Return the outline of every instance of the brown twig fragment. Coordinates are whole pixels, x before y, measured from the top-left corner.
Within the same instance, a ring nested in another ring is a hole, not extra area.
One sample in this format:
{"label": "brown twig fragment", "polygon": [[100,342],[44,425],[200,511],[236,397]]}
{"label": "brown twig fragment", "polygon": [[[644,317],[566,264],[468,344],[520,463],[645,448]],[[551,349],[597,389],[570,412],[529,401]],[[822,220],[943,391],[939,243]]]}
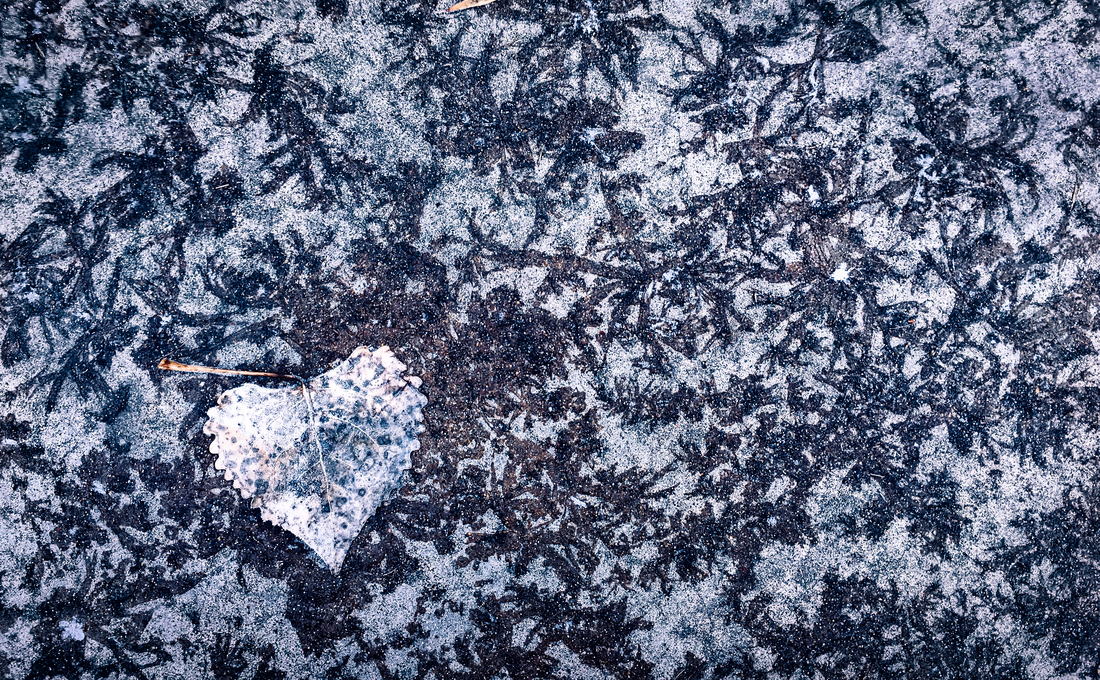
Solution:
{"label": "brown twig fragment", "polygon": [[166,359],[162,359],[158,365],[159,369],[184,372],[205,373],[210,373],[228,375],[238,375],[267,377],[292,380],[302,382],[302,379],[296,376],[267,372],[236,370],[215,368],[185,364]]}
{"label": "brown twig fragment", "polygon": [[464,0],[452,6],[446,11],[451,12],[464,10],[492,3],[497,0]]}

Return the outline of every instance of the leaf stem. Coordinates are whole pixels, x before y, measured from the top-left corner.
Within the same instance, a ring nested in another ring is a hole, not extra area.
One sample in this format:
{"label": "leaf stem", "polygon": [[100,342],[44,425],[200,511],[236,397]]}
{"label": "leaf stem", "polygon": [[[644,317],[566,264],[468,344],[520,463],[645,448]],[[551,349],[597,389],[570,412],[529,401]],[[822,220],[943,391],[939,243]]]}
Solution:
{"label": "leaf stem", "polygon": [[268,377],[280,379],[295,380],[301,384],[310,420],[310,436],[320,463],[325,489],[325,498],[326,502],[332,499],[331,485],[323,457],[323,453],[318,434],[318,428],[310,389],[306,382],[298,376],[278,373],[240,370],[224,369],[186,364],[163,358],[158,365],[158,369],[186,372],[249,376]]}
{"label": "leaf stem", "polygon": [[159,369],[184,372],[205,373],[210,373],[228,375],[235,375],[269,377],[281,379],[295,380],[304,384],[304,382],[299,376],[266,372],[225,369],[193,365],[176,362],[168,359],[162,359],[158,365]]}

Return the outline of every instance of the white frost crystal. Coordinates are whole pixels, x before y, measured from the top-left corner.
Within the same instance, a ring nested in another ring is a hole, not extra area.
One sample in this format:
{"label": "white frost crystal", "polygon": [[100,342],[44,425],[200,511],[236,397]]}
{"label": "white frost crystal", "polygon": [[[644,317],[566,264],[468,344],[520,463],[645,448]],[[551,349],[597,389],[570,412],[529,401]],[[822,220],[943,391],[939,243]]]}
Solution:
{"label": "white frost crystal", "polygon": [[62,639],[71,639],[78,642],[85,640],[85,633],[83,629],[83,624],[74,618],[73,620],[65,620],[59,621],[59,628],[62,630]]}
{"label": "white frost crystal", "polygon": [[427,400],[418,390],[420,379],[400,377],[406,368],[386,346],[373,350],[360,346],[342,364],[302,385],[277,389],[248,384],[226,391],[211,411],[203,432],[216,436],[209,449],[218,456],[215,464],[263,517],[298,536],[319,555],[334,573],[338,572],[354,538],[377,508],[401,483],[404,472],[410,467],[410,454],[419,448],[418,434],[424,430],[421,411]]}

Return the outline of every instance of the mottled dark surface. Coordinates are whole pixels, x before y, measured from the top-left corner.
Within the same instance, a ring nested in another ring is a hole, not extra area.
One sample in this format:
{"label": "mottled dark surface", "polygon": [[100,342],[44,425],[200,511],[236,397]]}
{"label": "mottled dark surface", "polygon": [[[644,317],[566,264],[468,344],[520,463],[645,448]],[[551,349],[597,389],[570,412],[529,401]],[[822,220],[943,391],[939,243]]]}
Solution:
{"label": "mottled dark surface", "polygon": [[[1094,0],[868,0],[798,4],[637,0],[506,0],[456,15],[414,0],[141,3],[124,0],[7,0],[0,21],[0,678],[310,678],[1086,678],[1100,674],[1100,334],[1100,5]],[[426,430],[404,487],[368,521],[336,577],[294,536],[262,520],[213,468],[202,422],[219,394],[241,378],[158,373],[158,359],[315,376],[359,346],[386,344],[424,380]]]}

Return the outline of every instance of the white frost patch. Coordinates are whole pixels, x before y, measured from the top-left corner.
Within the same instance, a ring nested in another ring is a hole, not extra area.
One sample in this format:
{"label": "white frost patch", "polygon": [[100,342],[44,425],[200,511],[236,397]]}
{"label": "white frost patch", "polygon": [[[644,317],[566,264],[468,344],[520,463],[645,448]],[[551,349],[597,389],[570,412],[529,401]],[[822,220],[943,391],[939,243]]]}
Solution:
{"label": "white frost patch", "polygon": [[812,624],[820,607],[824,575],[847,561],[847,557],[836,541],[812,545],[789,545],[778,542],[773,542],[763,547],[753,569],[756,576],[757,587],[746,596],[747,601],[766,594],[770,599],[767,609],[770,618],[779,626],[785,628],[801,624]]}
{"label": "white frost patch", "polygon": [[674,447],[681,433],[675,425],[654,428],[652,432],[645,432],[643,428],[635,428],[623,427],[621,416],[613,415],[605,418],[603,422],[604,427],[600,435],[603,446],[598,454],[608,466],[621,470],[640,468],[646,470],[659,470],[674,461]]}
{"label": "white frost patch", "polygon": [[79,642],[85,640],[85,635],[82,624],[77,619],[65,620],[59,622],[59,626],[61,630],[63,639],[71,639]]}
{"label": "white frost patch", "polygon": [[409,584],[400,584],[393,592],[378,596],[370,602],[368,606],[355,612],[355,616],[360,620],[364,631],[368,631],[369,637],[380,641],[384,644],[390,643],[416,619],[418,592]]}
{"label": "white frost patch", "polygon": [[784,494],[795,486],[794,482],[787,476],[783,476],[774,480],[766,493],[764,498],[767,503],[776,503]]}
{"label": "white frost patch", "polygon": [[143,632],[143,636],[154,639],[158,639],[165,643],[173,643],[178,640],[193,635],[194,627],[188,619],[179,612],[166,607],[159,607],[153,611],[152,615]]}
{"label": "white frost patch", "polygon": [[695,584],[676,583],[670,593],[664,594],[657,588],[635,594],[628,599],[628,617],[640,616],[652,624],[651,628],[635,630],[628,638],[640,650],[644,659],[653,664],[651,677],[669,680],[676,677],[677,670],[682,668],[688,652],[713,664],[720,664],[740,655],[740,651],[752,646],[753,638],[743,627],[726,621],[727,611],[724,596],[726,585],[726,571],[736,569],[732,564],[714,564],[714,571],[704,580]]}
{"label": "white frost patch", "polygon": [[161,640],[172,658],[158,669],[164,677],[195,678],[193,660],[185,650],[187,642],[178,635],[212,645],[218,634],[231,630],[235,641],[258,648],[270,645],[274,651],[273,664],[287,671],[289,677],[307,677],[313,665],[326,663],[328,657],[306,659],[294,629],[286,617],[288,588],[286,582],[263,577],[250,566],[241,564],[233,551],[223,550],[203,566],[204,578],[187,592],[141,604],[129,610],[130,614],[150,612],[150,622],[138,640],[139,644],[150,642],[157,635],[167,636]]}

